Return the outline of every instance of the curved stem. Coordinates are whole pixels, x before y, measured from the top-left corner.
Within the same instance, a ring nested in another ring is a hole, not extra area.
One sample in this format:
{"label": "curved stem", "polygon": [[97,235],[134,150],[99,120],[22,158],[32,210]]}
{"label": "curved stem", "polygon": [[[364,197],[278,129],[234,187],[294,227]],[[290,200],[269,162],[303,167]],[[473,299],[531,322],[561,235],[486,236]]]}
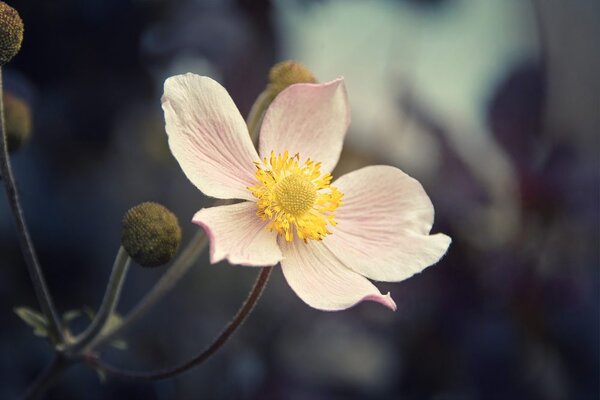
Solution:
{"label": "curved stem", "polygon": [[158,380],[172,377],[184,372],[200,364],[205,361],[222,347],[232,335],[242,324],[246,318],[251,312],[260,297],[272,271],[272,267],[263,267],[252,289],[247,298],[232,320],[215,340],[203,351],[194,357],[183,363],[175,367],[147,372],[141,371],[132,371],[115,367],[101,360],[97,357],[93,355],[88,355],[85,359],[87,363],[108,373],[123,377],[150,380]]}
{"label": "curved stem", "polygon": [[180,279],[189,269],[203,251],[208,243],[208,240],[203,230],[199,230],[182,253],[154,286],[130,312],[126,315],[121,324],[111,330],[100,335],[95,338],[86,346],[87,350],[94,348],[114,338],[120,334],[126,329],[147,313],[148,310],[161,298],[173,288]]}
{"label": "curved stem", "polygon": [[264,114],[266,110],[271,103],[273,99],[272,91],[271,93],[268,86],[258,97],[254,103],[251,109],[247,118],[247,124],[249,133],[252,140],[256,146],[258,138],[260,128]]}
{"label": "curved stem", "polygon": [[0,151],[0,171],[14,219],[20,244],[30,277],[32,281],[35,293],[43,313],[48,321],[49,337],[54,343],[59,343],[64,342],[64,333],[49,291],[46,284],[45,279],[37,258],[29,232],[27,227],[19,200],[19,196],[16,187],[8,153],[3,98],[2,69],[0,68]]}
{"label": "curved stem", "polygon": [[26,392],[22,395],[21,399],[26,400],[31,400],[39,398],[55,381],[61,374],[65,370],[73,363],[62,356],[57,354],[52,361],[36,379],[27,389]]}
{"label": "curved stem", "polygon": [[131,262],[131,259],[123,247],[121,246],[118,251],[108,283],[105,295],[97,314],[90,325],[87,328],[66,351],[71,354],[76,354],[89,345],[103,330],[117,306],[128,269]]}

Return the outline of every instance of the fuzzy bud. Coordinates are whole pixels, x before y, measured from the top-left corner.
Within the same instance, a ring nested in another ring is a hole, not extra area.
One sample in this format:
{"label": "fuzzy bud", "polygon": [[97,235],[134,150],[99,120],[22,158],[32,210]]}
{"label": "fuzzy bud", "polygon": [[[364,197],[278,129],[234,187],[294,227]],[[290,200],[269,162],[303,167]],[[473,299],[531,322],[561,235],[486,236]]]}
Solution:
{"label": "fuzzy bud", "polygon": [[22,21],[17,11],[5,3],[0,0],[0,66],[4,65],[12,59],[20,50],[23,38],[24,26]]}
{"label": "fuzzy bud", "polygon": [[4,102],[6,123],[6,131],[8,151],[11,153],[19,149],[30,137],[32,126],[32,121],[31,110],[28,104],[22,99],[9,93],[5,93],[3,98]]}
{"label": "fuzzy bud", "polygon": [[167,263],[175,256],[181,240],[181,229],[176,216],[162,205],[151,202],[146,202],[133,207],[125,214],[122,225],[122,245],[133,260],[140,265],[146,267],[156,267]]}
{"label": "fuzzy bud", "polygon": [[283,61],[273,66],[269,73],[269,81],[270,79],[269,90],[272,92],[273,98],[290,85],[300,83],[317,83],[316,79],[310,70],[300,63],[293,61]]}

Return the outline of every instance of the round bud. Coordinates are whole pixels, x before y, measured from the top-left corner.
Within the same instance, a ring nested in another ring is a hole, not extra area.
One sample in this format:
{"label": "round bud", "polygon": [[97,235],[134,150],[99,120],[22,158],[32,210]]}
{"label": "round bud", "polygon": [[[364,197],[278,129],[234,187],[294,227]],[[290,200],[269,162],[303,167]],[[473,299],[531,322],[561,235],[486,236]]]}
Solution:
{"label": "round bud", "polygon": [[293,61],[283,61],[272,67],[269,73],[269,77],[270,83],[269,88],[273,93],[274,97],[290,85],[300,83],[317,83],[316,79],[310,70],[300,63]]}
{"label": "round bud", "polygon": [[31,110],[28,104],[22,99],[9,93],[5,93],[3,100],[4,100],[7,142],[8,151],[11,153],[19,149],[30,137],[32,126],[32,121]]}
{"label": "round bud", "polygon": [[181,229],[176,216],[162,205],[151,202],[145,202],[132,208],[125,214],[122,225],[122,245],[132,259],[143,267],[155,267],[160,266],[170,261],[176,253],[181,240]]}
{"label": "round bud", "polygon": [[5,3],[0,0],[0,66],[4,65],[12,59],[20,50],[23,38],[24,25],[17,11]]}

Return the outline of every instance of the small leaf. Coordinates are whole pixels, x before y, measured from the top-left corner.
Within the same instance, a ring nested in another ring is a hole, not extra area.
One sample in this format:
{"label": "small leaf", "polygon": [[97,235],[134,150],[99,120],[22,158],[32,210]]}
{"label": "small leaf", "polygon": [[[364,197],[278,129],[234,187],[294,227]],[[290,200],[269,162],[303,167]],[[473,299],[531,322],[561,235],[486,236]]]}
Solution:
{"label": "small leaf", "polygon": [[96,314],[94,310],[88,306],[84,306],[82,309],[82,311],[86,314],[90,321],[92,321],[94,318]]}
{"label": "small leaf", "polygon": [[103,329],[103,333],[110,331],[111,331],[117,327],[122,323],[123,317],[117,313],[115,311],[114,313],[110,315],[108,320]]}
{"label": "small leaf", "polygon": [[110,344],[111,346],[119,350],[126,350],[128,347],[128,345],[126,341],[122,339],[115,339],[110,342]]}
{"label": "small leaf", "polygon": [[59,352],[64,352],[62,351],[66,350],[67,346],[65,343],[58,343],[54,346],[55,348],[55,350]]}
{"label": "small leaf", "polygon": [[[123,318],[122,316],[115,312],[111,314],[102,332],[104,333],[109,332],[121,325]],[[110,345],[119,350],[124,350],[128,348],[128,345],[125,340],[116,338],[118,339],[111,340]]]}
{"label": "small leaf", "polygon": [[70,322],[74,320],[82,315],[82,311],[78,310],[70,310],[63,314],[63,320],[65,323],[65,324]]}
{"label": "small leaf", "polygon": [[28,307],[21,306],[23,307],[15,307],[14,312],[26,323],[30,326],[34,328],[34,335],[42,337],[48,336],[48,323],[44,315]]}
{"label": "small leaf", "polygon": [[107,378],[106,372],[103,370],[99,369],[95,369],[96,372],[99,380],[103,385],[106,382]]}

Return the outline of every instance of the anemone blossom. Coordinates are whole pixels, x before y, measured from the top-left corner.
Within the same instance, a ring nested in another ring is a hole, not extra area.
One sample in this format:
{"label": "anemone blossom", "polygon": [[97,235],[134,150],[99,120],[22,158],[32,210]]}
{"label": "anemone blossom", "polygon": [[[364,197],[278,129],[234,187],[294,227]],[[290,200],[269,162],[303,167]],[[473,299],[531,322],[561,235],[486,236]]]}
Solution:
{"label": "anemone blossom", "polygon": [[430,235],[434,214],[432,203],[419,182],[392,166],[369,166],[345,175],[333,182],[330,173],[337,164],[350,120],[350,114],[344,82],[342,78],[321,84],[294,84],[280,93],[266,111],[260,131],[258,154],[252,143],[244,120],[226,90],[211,78],[186,74],[167,78],[162,102],[170,148],[188,179],[205,195],[221,199],[241,199],[235,204],[200,209],[191,220],[206,231],[210,240],[210,260],[212,264],[224,260],[246,266],[270,266],[279,263],[290,287],[308,305],[321,310],[343,310],[365,300],[378,302],[395,311],[396,305],[389,293],[384,295],[368,280],[392,282],[401,281],[437,262],[446,252],[452,239],[441,233]]}

